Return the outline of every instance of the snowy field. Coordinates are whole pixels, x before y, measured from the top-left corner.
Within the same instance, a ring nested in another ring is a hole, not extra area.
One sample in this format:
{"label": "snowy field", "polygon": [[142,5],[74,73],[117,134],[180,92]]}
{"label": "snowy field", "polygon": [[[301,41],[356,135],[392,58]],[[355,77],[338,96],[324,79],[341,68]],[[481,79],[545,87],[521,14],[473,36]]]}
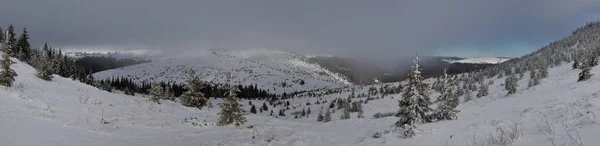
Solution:
{"label": "snowy field", "polygon": [[[103,145],[120,146],[143,145],[177,146],[216,145],[231,146],[258,145],[287,146],[376,145],[468,146],[484,142],[491,136],[499,135],[498,127],[509,129],[516,124],[521,134],[513,146],[571,146],[578,145],[595,146],[600,142],[597,138],[600,128],[596,114],[600,113],[600,88],[600,69],[596,68],[591,71],[597,75],[584,82],[576,82],[578,70],[572,70],[570,64],[564,64],[558,67],[549,69],[549,76],[538,86],[527,89],[528,73],[519,82],[519,89],[515,96],[507,96],[502,86],[504,78],[493,78],[494,84],[490,85],[490,95],[459,104],[458,120],[436,122],[417,126],[423,133],[411,139],[405,139],[391,126],[398,120],[394,116],[378,119],[372,118],[375,113],[397,111],[399,95],[393,95],[371,101],[363,105],[365,118],[358,120],[353,112],[350,120],[340,120],[340,110],[332,114],[332,121],[325,123],[316,121],[320,107],[326,108],[330,103],[305,105],[316,102],[317,98],[298,97],[294,99],[288,100],[293,108],[288,111],[286,117],[269,116],[270,109],[276,116],[281,105],[276,107],[268,106],[269,111],[246,116],[249,122],[240,127],[217,127],[215,123],[218,117],[216,105],[220,100],[211,99],[216,108],[199,110],[182,106],[178,103],[167,101],[157,104],[142,96],[132,96],[116,93],[110,93],[69,79],[56,76],[50,83],[37,78],[33,68],[14,59],[17,63],[11,67],[18,73],[14,88],[0,88],[0,146],[60,146]],[[313,112],[306,118],[293,119],[289,111],[298,111],[309,107]],[[346,98],[351,92],[327,95],[322,99],[330,101],[335,98]],[[357,93],[367,92],[368,86],[355,86]],[[239,101],[245,105],[244,110],[250,110],[249,100]],[[372,138],[375,133],[388,130],[379,138]],[[259,107],[265,101],[251,101]],[[438,94],[434,92],[430,98],[435,99]]]}

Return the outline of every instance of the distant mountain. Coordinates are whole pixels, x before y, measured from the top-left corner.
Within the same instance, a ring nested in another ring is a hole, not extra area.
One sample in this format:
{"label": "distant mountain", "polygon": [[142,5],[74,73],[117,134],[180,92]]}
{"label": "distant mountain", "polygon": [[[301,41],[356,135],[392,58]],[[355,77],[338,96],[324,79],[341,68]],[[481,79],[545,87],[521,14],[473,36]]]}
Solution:
{"label": "distant mountain", "polygon": [[467,58],[461,58],[455,57],[457,58],[443,58],[443,62],[444,61],[451,63],[461,63],[480,64],[497,64],[502,63],[511,59],[512,58],[506,57],[485,57]]}
{"label": "distant mountain", "polygon": [[199,77],[203,80],[208,82],[220,84],[226,83],[226,76],[230,71],[235,77],[233,81],[234,84],[249,85],[257,85],[259,88],[275,94],[318,89],[329,87],[339,87],[352,84],[345,76],[328,70],[314,63],[309,62],[307,56],[275,50],[263,49],[213,49],[209,50],[196,50],[189,52],[173,53],[166,55],[155,56],[151,62],[98,72],[93,75],[98,79],[109,79],[115,77],[126,77],[130,78],[135,82],[158,82],[181,83],[187,79],[187,70],[194,69]]}
{"label": "distant mountain", "polygon": [[[391,63],[382,63],[348,57],[322,56],[315,56],[310,58],[310,61],[316,63],[329,70],[346,76],[352,82],[358,84],[369,84],[379,82],[396,82],[404,79],[411,68],[413,58],[401,58]],[[423,71],[426,76],[438,76],[442,74],[444,69],[447,68],[449,74],[455,74],[467,72],[495,65],[495,63],[486,63],[475,60],[471,63],[468,58],[432,56],[421,56],[421,60]],[[497,58],[504,61],[509,59],[506,58]]]}

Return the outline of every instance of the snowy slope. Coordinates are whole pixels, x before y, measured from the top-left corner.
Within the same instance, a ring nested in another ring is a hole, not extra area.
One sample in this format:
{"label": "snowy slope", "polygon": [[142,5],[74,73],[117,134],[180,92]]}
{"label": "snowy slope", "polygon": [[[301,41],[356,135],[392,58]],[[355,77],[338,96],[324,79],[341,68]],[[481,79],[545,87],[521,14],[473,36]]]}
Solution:
{"label": "snowy slope", "polygon": [[[218,49],[211,50],[198,50],[173,54],[166,56],[155,57],[152,62],[99,72],[93,75],[98,79],[104,79],[123,76],[130,77],[135,81],[158,82],[162,81],[169,82],[183,82],[187,77],[186,71],[190,69],[196,70],[197,74],[202,80],[215,83],[225,83],[226,76],[228,72],[232,72],[235,77],[234,82],[238,84],[250,85],[256,83],[259,88],[267,90],[271,93],[278,93],[311,90],[316,89],[336,87],[350,84],[348,80],[343,76],[329,71],[313,63],[308,63],[308,58],[304,56],[275,50],[261,49],[246,49],[240,50]],[[301,81],[304,81],[305,85],[300,85]]]}
{"label": "snowy slope", "polygon": [[443,60],[450,63],[465,63],[482,64],[497,64],[510,60],[510,58],[498,57],[478,57],[474,58],[467,58],[456,60]]}
{"label": "snowy slope", "polygon": [[[568,63],[549,70],[549,78],[542,80],[541,85],[526,90],[528,72],[519,82],[519,90],[515,96],[506,96],[501,85],[505,78],[492,78],[493,82],[488,96],[459,105],[460,112],[458,120],[436,122],[419,126],[423,134],[411,139],[400,138],[401,133],[388,133],[377,139],[371,137],[377,131],[391,130],[396,117],[375,119],[371,116],[378,112],[392,112],[397,110],[397,100],[401,97],[396,94],[373,100],[364,105],[366,119],[356,119],[356,113],[352,113],[350,120],[339,120],[341,111],[336,111],[332,116],[333,121],[326,123],[316,122],[316,116],[320,108],[329,104],[313,104],[320,98],[298,97],[289,100],[291,112],[310,107],[312,111],[308,118],[295,119],[286,111],[287,116],[275,118],[267,112],[247,116],[249,122],[241,127],[215,127],[218,109],[208,109],[200,110],[183,107],[176,103],[168,101],[156,104],[141,96],[130,96],[106,92],[69,79],[56,76],[53,81],[47,82],[36,78],[34,69],[17,61],[13,68],[18,74],[13,88],[0,87],[0,145],[34,145],[38,146],[51,145],[71,146],[86,145],[114,145],[118,146],[143,145],[180,146],[195,145],[266,145],[281,146],[294,145],[301,146],[358,145],[420,145],[427,146],[450,145],[473,145],[472,141],[484,140],[487,134],[494,134],[498,126],[508,127],[513,123],[518,123],[524,134],[513,146],[544,146],[551,145],[549,137],[559,145],[577,145],[569,142],[581,140],[585,145],[594,145],[600,141],[595,137],[600,131],[600,125],[595,115],[600,112],[600,91],[596,87],[600,86],[600,77],[596,76],[585,82],[575,82],[579,70],[572,70]],[[350,88],[340,88],[347,91],[322,97],[322,99],[345,98],[350,94]],[[369,86],[353,86],[357,94],[366,93]],[[280,105],[276,107],[268,106],[276,115],[279,108],[284,108]],[[591,70],[596,75],[600,74],[600,66]],[[247,111],[250,107],[248,101],[241,101]],[[263,101],[251,101],[255,104],[262,105]],[[109,123],[100,124],[102,118]],[[210,99],[216,104],[221,100]],[[386,84],[372,85],[377,88]],[[437,93],[433,93],[431,98],[435,99]],[[574,138],[568,138],[570,133]]]}

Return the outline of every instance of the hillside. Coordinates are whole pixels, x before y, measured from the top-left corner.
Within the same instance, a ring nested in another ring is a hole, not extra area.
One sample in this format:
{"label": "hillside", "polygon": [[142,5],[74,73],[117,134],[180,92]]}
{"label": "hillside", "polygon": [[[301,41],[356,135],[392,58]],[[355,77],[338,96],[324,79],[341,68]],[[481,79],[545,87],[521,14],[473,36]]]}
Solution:
{"label": "hillside", "polygon": [[124,76],[132,79],[137,82],[171,82],[180,83],[185,80],[187,76],[186,72],[190,69],[196,70],[198,76],[205,81],[215,83],[224,83],[227,73],[232,72],[235,77],[234,84],[250,85],[257,84],[260,89],[268,90],[268,92],[277,94],[326,88],[339,87],[351,84],[344,76],[330,71],[316,64],[308,62],[305,56],[280,51],[264,49],[244,49],[240,50],[220,49],[214,49],[212,50],[197,50],[192,53],[185,52],[172,54],[164,54],[148,63],[139,64],[115,69],[98,72],[94,74],[96,79],[105,79]]}
{"label": "hillside", "polygon": [[[577,83],[575,80],[579,71],[570,69],[570,64],[563,64],[549,70],[549,77],[538,86],[531,88],[526,88],[527,75],[519,81],[519,92],[513,96],[506,96],[502,88],[504,78],[492,78],[489,96],[463,103],[459,107],[460,111],[458,120],[437,122],[418,126],[425,133],[412,139],[399,138],[400,133],[383,134],[380,138],[372,138],[374,133],[393,129],[391,125],[396,121],[397,117],[374,119],[373,114],[380,112],[393,112],[397,110],[398,93],[382,96],[376,92],[368,103],[364,104],[366,118],[357,120],[355,112],[350,120],[339,120],[341,111],[333,112],[331,122],[324,123],[315,121],[320,107],[327,107],[330,103],[316,104],[317,101],[331,101],[335,98],[347,98],[353,88],[357,94],[367,94],[370,87],[378,89],[387,85],[392,87],[398,84],[381,84],[369,86],[353,86],[349,88],[340,88],[341,93],[333,93],[319,98],[299,97],[283,101],[290,102],[290,110],[285,113],[289,116],[276,118],[267,112],[247,115],[249,123],[239,128],[214,126],[217,116],[218,109],[208,109],[200,110],[183,107],[177,103],[166,101],[156,104],[141,96],[129,96],[106,92],[69,79],[56,76],[53,81],[47,82],[36,78],[34,69],[15,60],[17,64],[12,67],[19,75],[16,79],[14,88],[0,88],[0,127],[4,132],[0,132],[0,145],[172,145],[356,145],[473,145],[471,141],[485,141],[487,134],[495,134],[497,127],[508,127],[517,122],[524,133],[514,145],[519,146],[541,146],[550,145],[549,137],[559,144],[573,145],[577,143],[592,144],[598,142],[594,137],[600,130],[595,113],[600,113],[600,91],[592,87],[600,86],[600,78],[596,76],[585,82]],[[313,112],[306,118],[295,119],[290,116],[292,111],[298,111],[310,107]],[[271,106],[267,103],[269,110],[278,111],[283,105]],[[600,74],[600,68],[593,68],[593,74]],[[239,101],[245,105],[244,109],[249,109],[248,101]],[[367,100],[366,95],[352,101]],[[260,106],[264,101],[250,101]],[[318,91],[312,93],[324,93],[327,91]],[[107,122],[100,124],[101,118]],[[435,100],[435,91],[431,97]],[[221,100],[212,100],[216,104]]]}

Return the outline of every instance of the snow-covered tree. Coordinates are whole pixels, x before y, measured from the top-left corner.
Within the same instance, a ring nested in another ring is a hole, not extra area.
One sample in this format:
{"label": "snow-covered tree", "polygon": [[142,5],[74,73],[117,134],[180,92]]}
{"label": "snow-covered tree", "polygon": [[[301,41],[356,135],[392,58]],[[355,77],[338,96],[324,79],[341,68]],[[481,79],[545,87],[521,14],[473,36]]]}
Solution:
{"label": "snow-covered tree", "polygon": [[7,54],[11,57],[17,57],[18,49],[17,44],[16,35],[14,31],[14,27],[11,25],[9,25],[8,29],[5,35],[6,38],[4,40],[3,49],[2,51]]}
{"label": "snow-covered tree", "polygon": [[47,47],[49,46],[45,45],[43,51],[39,53],[36,53],[35,57],[34,55],[34,63],[37,70],[36,76],[41,79],[48,81],[52,80],[53,76],[52,75],[51,62],[50,62],[46,52],[48,51]]}
{"label": "snow-covered tree", "polygon": [[506,78],[505,83],[505,89],[507,90],[508,94],[508,95],[512,95],[512,94],[516,93],[518,85],[517,82],[518,80],[515,74],[511,74]]}
{"label": "snow-covered tree", "polygon": [[252,105],[251,110],[250,108],[250,113],[255,114],[257,114],[257,111],[255,105]]}
{"label": "snow-covered tree", "polygon": [[429,98],[428,88],[427,84],[423,82],[423,78],[421,74],[421,68],[419,65],[419,59],[417,56],[414,61],[414,65],[411,71],[408,76],[408,83],[404,89],[403,98],[399,102],[399,109],[398,114],[402,117],[396,122],[395,126],[405,129],[404,136],[408,138],[415,136],[416,125],[431,121],[430,120],[429,115],[430,117],[431,108],[428,106],[432,104]]}
{"label": "snow-covered tree", "polygon": [[1,64],[0,77],[0,85],[10,87],[12,86],[15,79],[15,76],[17,76],[16,72],[10,68],[13,63],[14,65],[14,62],[12,61],[7,53],[3,53],[2,56]]}
{"label": "snow-covered tree", "polygon": [[538,85],[540,81],[539,82],[540,78],[537,74],[536,70],[534,69],[532,69],[530,73],[530,79],[528,83],[528,87],[532,87]]}
{"label": "snow-covered tree", "polygon": [[346,119],[350,119],[350,107],[345,107],[340,117],[340,119],[344,120]]}
{"label": "snow-covered tree", "polygon": [[444,70],[443,79],[444,77],[443,86],[443,92],[441,96],[441,101],[439,105],[438,104],[438,109],[436,115],[437,115],[437,119],[442,120],[452,120],[457,119],[457,113],[460,111],[455,108],[457,107],[459,103],[459,99],[457,95],[452,91],[452,87],[449,83],[448,74],[447,76],[446,70]]}
{"label": "snow-covered tree", "polygon": [[261,108],[265,111],[268,111],[268,106],[267,108],[266,102],[263,102],[263,104]]}
{"label": "snow-covered tree", "polygon": [[325,114],[324,121],[324,122],[328,122],[331,121],[331,113],[329,108],[328,108]]}
{"label": "snow-covered tree", "polygon": [[23,60],[21,61],[26,62],[30,63],[31,55],[31,49],[30,44],[28,40],[29,38],[28,33],[26,28],[24,28],[23,31],[20,36],[17,43],[18,50],[19,50],[17,55],[18,59]]}
{"label": "snow-covered tree", "polygon": [[154,102],[160,104],[160,99],[163,99],[164,94],[163,90],[164,90],[162,86],[158,84],[152,84],[151,89],[148,90],[148,91],[150,95],[150,99]]}
{"label": "snow-covered tree", "polygon": [[220,104],[221,110],[218,114],[220,115],[219,121],[218,121],[217,125],[221,126],[233,124],[236,126],[240,126],[240,125],[245,123],[246,121],[245,114],[241,107],[242,107],[242,105],[238,103],[236,92],[237,92],[241,91],[231,83],[232,75],[230,72],[229,75],[227,79],[228,81],[228,88],[229,88],[225,102]]}
{"label": "snow-covered tree", "polygon": [[481,83],[480,81],[480,87],[478,92],[476,96],[479,98],[483,97],[488,95],[489,89],[488,85],[486,84],[482,81]]}
{"label": "snow-covered tree", "polygon": [[208,99],[205,98],[203,92],[201,91],[205,88],[205,84],[196,76],[195,71],[190,69],[188,73],[189,74],[188,76],[187,83],[185,87],[187,90],[181,97],[181,104],[185,106],[191,107],[195,107],[199,109],[200,109],[206,105]]}
{"label": "snow-covered tree", "polygon": [[358,111],[358,112],[357,118],[364,118],[364,114],[363,116],[364,113],[362,105],[362,102],[359,102]]}
{"label": "snow-covered tree", "polygon": [[319,121],[319,122],[324,120],[323,112],[322,109],[321,109],[318,114],[317,121]]}
{"label": "snow-covered tree", "polygon": [[591,69],[591,68],[587,63],[586,65],[585,63],[581,65],[581,67],[582,71],[579,74],[578,81],[584,81],[589,79],[594,74],[590,73]]}

